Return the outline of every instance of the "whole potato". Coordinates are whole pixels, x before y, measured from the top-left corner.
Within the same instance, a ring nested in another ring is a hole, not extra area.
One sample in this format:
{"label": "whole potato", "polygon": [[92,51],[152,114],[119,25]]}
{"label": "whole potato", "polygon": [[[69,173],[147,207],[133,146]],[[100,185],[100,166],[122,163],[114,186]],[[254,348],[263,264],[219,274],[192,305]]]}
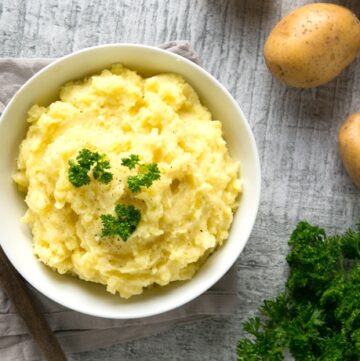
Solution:
{"label": "whole potato", "polygon": [[347,66],[353,61],[360,49],[360,23],[358,19],[351,11],[344,7],[332,4],[320,3],[306,5],[295,10],[286,16],[277,24],[268,37],[264,49],[264,55],[267,66],[273,75],[280,80],[291,86],[302,88],[309,88],[318,86],[328,82],[333,79]]}
{"label": "whole potato", "polygon": [[355,113],[346,119],[346,120],[342,125],[339,130],[338,137],[338,142],[340,154],[345,168],[352,179],[357,186],[360,187],[360,113]]}

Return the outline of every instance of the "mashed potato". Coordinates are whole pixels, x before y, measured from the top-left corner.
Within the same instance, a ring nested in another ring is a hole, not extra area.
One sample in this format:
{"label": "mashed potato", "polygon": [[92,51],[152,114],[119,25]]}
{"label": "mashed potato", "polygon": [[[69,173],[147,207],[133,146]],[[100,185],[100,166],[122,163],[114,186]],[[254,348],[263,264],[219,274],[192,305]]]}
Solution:
{"label": "mashed potato", "polygon": [[[120,65],[115,65],[109,69],[83,80],[71,82],[62,87],[59,100],[46,107],[34,105],[28,113],[29,130],[21,146],[14,180],[26,194],[27,211],[23,219],[32,229],[34,254],[45,264],[61,274],[71,274],[84,280],[104,284],[109,292],[128,298],[142,293],[144,288],[155,284],[163,286],[173,281],[190,279],[206,259],[227,237],[241,189],[238,163],[231,159],[224,140],[220,121],[212,120],[211,114],[199,101],[197,94],[180,76],[173,74],[161,74],[146,79]],[[110,163],[113,179],[108,185],[95,181],[76,189],[68,180],[69,159],[75,159],[79,151],[85,148],[105,154]],[[132,236],[125,243],[120,237],[101,237],[101,214],[114,214],[115,204],[132,204],[141,210],[141,220]],[[126,181],[131,171],[121,165],[121,159],[132,154],[138,154],[144,163],[157,162],[162,177],[138,193],[129,192]]]}

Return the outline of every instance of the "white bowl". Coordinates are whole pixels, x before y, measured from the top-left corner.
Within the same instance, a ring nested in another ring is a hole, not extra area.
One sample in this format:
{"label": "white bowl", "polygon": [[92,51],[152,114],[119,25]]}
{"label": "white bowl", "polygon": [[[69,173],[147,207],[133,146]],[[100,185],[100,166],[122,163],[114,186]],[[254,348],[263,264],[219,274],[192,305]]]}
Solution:
{"label": "white bowl", "polygon": [[[260,166],[256,144],[250,128],[240,108],[225,88],[214,78],[199,66],[177,55],[154,47],[125,44],[114,44],[85,49],[57,60],[33,76],[15,95],[6,108],[0,120],[0,200],[0,217],[2,221],[0,231],[1,246],[12,263],[21,275],[35,288],[49,298],[71,309],[91,315],[108,318],[125,319],[144,317],[162,313],[180,306],[194,299],[216,283],[232,266],[245,246],[254,224],[259,204],[261,179]],[[78,79],[107,67],[114,63],[120,63],[146,74],[172,72],[180,74],[193,86],[199,95],[203,104],[207,106],[215,119],[221,120],[225,137],[232,157],[240,161],[244,190],[239,207],[235,215],[228,240],[209,258],[192,280],[183,282],[176,282],[168,286],[145,291],[143,295],[124,300],[118,296],[107,293],[104,286],[95,284],[55,273],[39,262],[33,254],[31,234],[27,226],[20,223],[20,219],[26,211],[23,194],[19,193],[11,177],[15,169],[19,143],[25,137],[27,112],[33,104],[48,104],[58,98],[59,87],[69,80]]]}

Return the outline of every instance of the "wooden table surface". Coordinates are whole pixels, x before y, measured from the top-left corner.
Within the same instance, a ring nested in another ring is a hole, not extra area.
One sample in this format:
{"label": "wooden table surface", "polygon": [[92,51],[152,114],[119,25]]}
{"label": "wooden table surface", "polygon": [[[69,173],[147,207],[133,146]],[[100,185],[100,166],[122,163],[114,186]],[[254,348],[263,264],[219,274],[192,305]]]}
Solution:
{"label": "wooden table surface", "polygon": [[[243,109],[255,134],[262,162],[262,197],[256,225],[248,243],[237,263],[239,308],[232,319],[213,319],[179,326],[165,334],[93,352],[69,355],[70,360],[84,361],[109,360],[134,361],[217,360],[222,361],[235,360],[236,340],[242,335],[241,322],[255,312],[262,299],[272,296],[284,287],[286,268],[287,239],[298,220],[305,219],[325,227],[331,232],[339,232],[355,224],[360,214],[359,192],[352,184],[343,169],[337,152],[336,135],[340,123],[349,113],[360,110],[360,59],[354,62],[337,80],[315,90],[297,90],[286,87],[273,80],[265,66],[262,55],[262,49],[265,38],[275,23],[290,10],[311,1],[299,0],[97,0],[1,0],[0,5],[0,56],[25,57],[57,57],[85,47],[107,43],[130,42],[154,45],[177,39],[188,39],[202,58],[204,67],[227,87]],[[347,6],[360,16],[360,2],[356,0],[332,1]]]}

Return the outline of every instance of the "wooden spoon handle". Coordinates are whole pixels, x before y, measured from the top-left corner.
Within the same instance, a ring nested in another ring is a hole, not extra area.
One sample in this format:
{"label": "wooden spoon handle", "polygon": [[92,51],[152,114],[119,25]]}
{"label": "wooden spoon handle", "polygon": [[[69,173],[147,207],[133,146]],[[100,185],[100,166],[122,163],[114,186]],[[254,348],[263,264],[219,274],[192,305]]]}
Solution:
{"label": "wooden spoon handle", "polygon": [[34,300],[23,278],[18,273],[7,258],[1,247],[0,248],[0,282],[8,296],[15,306],[18,312],[26,324],[29,330],[46,360],[51,361],[67,361],[66,357],[57,339],[50,328],[46,320]]}

